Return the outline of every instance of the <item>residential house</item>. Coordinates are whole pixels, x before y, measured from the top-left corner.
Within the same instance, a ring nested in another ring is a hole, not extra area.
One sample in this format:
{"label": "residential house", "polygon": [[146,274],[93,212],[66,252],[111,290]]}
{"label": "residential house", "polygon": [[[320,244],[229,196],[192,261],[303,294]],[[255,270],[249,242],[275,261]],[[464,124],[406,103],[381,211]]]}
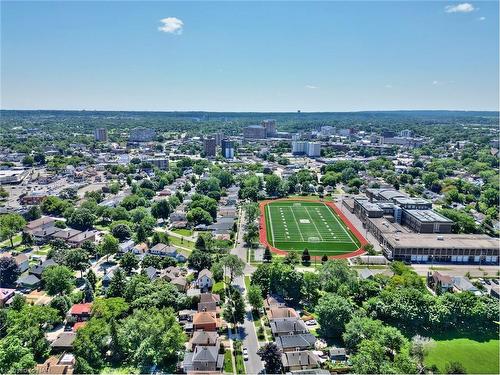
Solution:
{"label": "residential house", "polygon": [[286,318],[299,318],[299,314],[294,310],[296,309],[285,307],[274,307],[276,308],[271,308],[268,310],[266,312],[269,319]]}
{"label": "residential house", "polygon": [[332,361],[346,361],[347,359],[346,350],[345,348],[331,347],[333,348],[329,349],[329,356]]}
{"label": "residential house", "polygon": [[177,252],[177,250],[175,247],[167,245],[160,243],[159,243],[150,248],[149,250],[149,254],[154,255],[165,257],[169,257],[175,259],[180,262],[182,262],[186,261],[186,257],[183,255]]}
{"label": "residential house", "polygon": [[53,352],[60,352],[69,351],[73,349],[73,343],[76,338],[76,333],[72,332],[63,332],[58,335],[58,336],[50,345]]}
{"label": "residential house", "polygon": [[212,272],[206,269],[204,269],[199,272],[198,277],[196,281],[196,285],[201,289],[210,289],[212,286],[214,282]]}
{"label": "residential house", "polygon": [[64,229],[57,231],[59,232],[55,232],[52,236],[53,239],[60,239],[66,241],[67,241],[71,238],[83,232],[75,229],[67,228],[68,229]]}
{"label": "residential house", "polygon": [[205,373],[214,372],[221,372],[223,367],[224,355],[219,353],[219,348],[215,346],[196,346],[193,352],[186,352],[184,359],[181,363],[181,369],[186,373],[201,372]]}
{"label": "residential house", "polygon": [[217,332],[195,331],[192,337],[189,341],[189,346],[190,350],[194,350],[198,346],[214,346],[218,348],[220,347],[220,338]]}
{"label": "residential house", "polygon": [[43,271],[48,267],[57,265],[57,263],[52,259],[48,259],[44,261],[37,265],[32,267],[29,271],[30,274],[35,276],[39,278],[41,278]]}
{"label": "residential house", "polygon": [[54,226],[50,227],[44,228],[37,228],[31,231],[31,233],[30,233],[33,237],[34,242],[37,244],[43,244],[47,242],[51,239],[54,234],[60,231],[60,228],[58,228]]}
{"label": "residential house", "polygon": [[478,288],[473,285],[468,278],[461,276],[455,276],[457,277],[453,277],[453,289],[458,292],[463,292],[467,291],[479,296],[482,294],[478,289]]}
{"label": "residential house", "polygon": [[133,240],[129,240],[125,242],[119,244],[119,252],[124,253],[131,251],[135,244]]}
{"label": "residential house", "polygon": [[194,331],[198,330],[211,331],[217,331],[220,326],[220,320],[214,312],[196,312],[193,316],[193,327]]}
{"label": "residential house", "polygon": [[307,350],[308,351],[298,351],[286,352],[282,353],[282,364],[285,372],[290,371],[294,371],[310,369],[319,368],[320,366],[320,358],[316,354],[311,351]]}
{"label": "residential house", "polygon": [[142,243],[135,245],[131,250],[131,252],[137,256],[142,259],[147,252],[148,251],[148,247],[147,243]]}
{"label": "residential house", "polygon": [[161,271],[161,276],[169,281],[170,281],[180,276],[181,275],[181,271],[180,268],[174,266],[170,266]]}
{"label": "residential house", "polygon": [[277,318],[279,319],[274,319],[270,321],[271,330],[274,337],[286,335],[302,334],[309,333],[308,329],[304,322],[298,318]]}
{"label": "residential house", "polygon": [[152,281],[154,281],[158,276],[158,270],[154,267],[150,266],[143,270],[148,278]]}
{"label": "residential house", "polygon": [[284,335],[276,337],[275,340],[277,346],[282,352],[295,351],[299,351],[311,349],[314,349],[314,345],[317,340],[315,336],[309,333],[304,334],[290,335]]}
{"label": "residential house", "polygon": [[37,364],[36,369],[36,373],[42,375],[53,375],[57,374],[64,375],[72,375],[74,371],[74,366],[76,362],[74,355],[69,353],[65,353],[60,356],[51,356],[42,364]]}
{"label": "residential house", "polygon": [[204,293],[200,294],[200,303],[202,303],[215,302],[218,306],[220,303],[220,297],[218,294],[208,293]]}
{"label": "residential house", "polygon": [[182,276],[180,276],[171,280],[170,283],[174,285],[177,289],[180,292],[184,292],[187,290],[188,286],[188,282],[186,278]]}
{"label": "residential house", "polygon": [[436,293],[443,293],[448,291],[452,291],[453,287],[453,280],[451,276],[439,273],[440,272],[435,271],[432,275],[432,281],[433,287]]}
{"label": "residential house", "polygon": [[24,231],[30,234],[33,230],[38,229],[44,229],[55,226],[54,225],[56,220],[53,218],[45,216],[42,216],[41,218],[31,221],[25,226]]}
{"label": "residential house", "polygon": [[15,256],[12,256],[11,253],[5,252],[0,254],[0,258],[12,258],[19,269],[20,273],[22,273],[26,271],[29,267],[29,259],[27,255],[25,254],[19,254]]}
{"label": "residential house", "polygon": [[272,308],[276,308],[285,307],[286,305],[283,298],[281,296],[267,295],[263,302],[265,310],[268,310]]}
{"label": "residential house", "polygon": [[36,276],[32,274],[28,274],[27,276],[26,274],[21,276],[17,279],[16,284],[19,288],[34,289],[38,287],[41,283],[41,279]]}
{"label": "residential house", "polygon": [[68,313],[68,315],[74,318],[77,322],[86,321],[90,319],[91,315],[91,311],[92,303],[82,303],[78,304],[74,304],[71,308]]}
{"label": "residential house", "polygon": [[15,289],[7,288],[0,288],[0,308],[1,308],[5,307],[14,296],[15,294]]}
{"label": "residential house", "polygon": [[72,237],[67,240],[68,245],[75,248],[77,247],[81,247],[81,246],[84,242],[89,241],[93,243],[96,241],[97,231],[86,231],[78,234]]}

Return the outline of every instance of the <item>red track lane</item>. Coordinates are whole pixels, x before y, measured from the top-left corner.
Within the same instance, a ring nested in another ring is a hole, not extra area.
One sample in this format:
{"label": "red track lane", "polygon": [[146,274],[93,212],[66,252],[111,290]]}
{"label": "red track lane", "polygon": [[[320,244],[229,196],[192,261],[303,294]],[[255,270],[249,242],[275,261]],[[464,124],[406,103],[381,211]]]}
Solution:
{"label": "red track lane", "polygon": [[[277,249],[267,242],[267,229],[265,217],[265,206],[271,202],[282,201],[300,201],[319,202],[325,204],[335,211],[335,212],[360,242],[360,248],[352,252],[333,256],[328,256],[329,259],[345,259],[364,254],[363,246],[369,243],[368,242],[342,212],[333,202],[320,201],[312,199],[298,197],[292,199],[284,198],[272,200],[267,200],[259,202],[260,213],[261,213],[260,217],[259,240],[265,247],[269,247],[272,252],[282,255],[286,255],[288,251]],[[311,260],[318,260],[322,258],[319,256],[311,256]]]}

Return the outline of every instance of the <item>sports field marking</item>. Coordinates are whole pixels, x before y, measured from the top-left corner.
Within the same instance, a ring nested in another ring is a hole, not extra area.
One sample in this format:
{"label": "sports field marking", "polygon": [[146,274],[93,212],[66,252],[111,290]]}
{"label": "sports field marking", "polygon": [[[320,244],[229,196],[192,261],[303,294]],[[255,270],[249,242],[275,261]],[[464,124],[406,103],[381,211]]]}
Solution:
{"label": "sports field marking", "polygon": [[294,210],[291,208],[288,209],[292,212],[292,215],[294,219],[296,225],[299,233],[301,237],[302,241],[304,241],[304,239],[302,233],[302,232],[299,227],[297,220],[295,216]]}
{"label": "sports field marking", "polygon": [[306,212],[310,218],[317,232],[321,239],[321,241],[325,241],[324,240],[318,228],[315,223],[315,222],[309,212],[308,208],[306,206]]}
{"label": "sports field marking", "polygon": [[346,234],[350,240],[353,244],[357,244],[356,243],[353,239],[351,235],[346,229],[340,222],[338,218],[336,216],[331,210],[329,210],[330,214],[334,217],[336,221]]}

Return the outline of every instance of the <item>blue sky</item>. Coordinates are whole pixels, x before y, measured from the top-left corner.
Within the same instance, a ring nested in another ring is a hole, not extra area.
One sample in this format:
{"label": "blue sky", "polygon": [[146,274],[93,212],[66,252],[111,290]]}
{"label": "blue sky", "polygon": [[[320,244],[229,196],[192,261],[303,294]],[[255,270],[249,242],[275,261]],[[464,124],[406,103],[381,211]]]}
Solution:
{"label": "blue sky", "polygon": [[333,111],[411,109],[499,110],[499,37],[498,2],[426,2],[422,1],[362,2],[200,2],[1,2],[1,109],[199,110],[220,111]]}

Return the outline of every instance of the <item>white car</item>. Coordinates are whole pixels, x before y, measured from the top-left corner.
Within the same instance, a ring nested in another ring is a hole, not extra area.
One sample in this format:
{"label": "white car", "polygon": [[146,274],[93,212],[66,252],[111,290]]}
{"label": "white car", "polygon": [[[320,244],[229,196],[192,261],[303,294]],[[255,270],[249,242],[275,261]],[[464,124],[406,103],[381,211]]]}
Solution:
{"label": "white car", "polygon": [[316,320],[312,319],[305,322],[305,324],[309,326],[312,326],[317,324]]}
{"label": "white car", "polygon": [[246,362],[249,359],[248,350],[246,347],[244,348],[243,349],[243,357]]}

